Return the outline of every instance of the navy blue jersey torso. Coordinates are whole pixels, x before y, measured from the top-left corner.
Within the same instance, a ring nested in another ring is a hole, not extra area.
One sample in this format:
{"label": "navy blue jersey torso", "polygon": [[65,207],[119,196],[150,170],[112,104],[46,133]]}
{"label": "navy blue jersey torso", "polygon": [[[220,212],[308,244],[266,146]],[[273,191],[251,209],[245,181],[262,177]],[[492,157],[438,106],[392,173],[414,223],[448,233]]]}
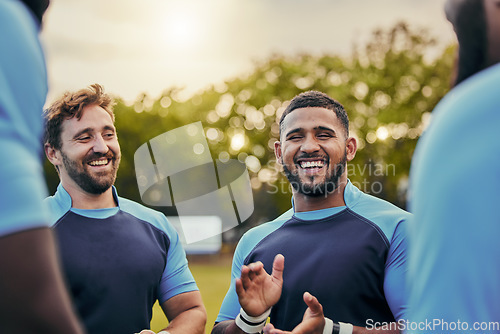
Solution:
{"label": "navy blue jersey torso", "polygon": [[[54,226],[59,245],[65,275],[76,306],[88,332],[93,334],[100,333],[125,333],[134,327],[137,332],[149,326],[152,314],[151,309],[157,298],[158,287],[166,264],[170,241],[163,231],[123,211],[104,219],[87,218],[69,210]],[[114,286],[110,289],[110,281]]]}
{"label": "navy blue jersey torso", "polygon": [[366,326],[366,319],[389,322],[395,321],[384,295],[384,270],[389,248],[389,242],[378,226],[348,208],[339,213],[323,219],[310,221],[300,220],[294,216],[275,231],[261,240],[244,261],[246,265],[256,261],[262,261],[267,272],[271,273],[274,256],[280,252],[285,258],[284,283],[281,300],[272,308],[271,321],[277,328],[291,330],[300,322],[296,315],[303,314],[307,307],[303,301],[303,293],[307,291],[318,297],[327,317],[333,320],[340,319],[358,326]]}

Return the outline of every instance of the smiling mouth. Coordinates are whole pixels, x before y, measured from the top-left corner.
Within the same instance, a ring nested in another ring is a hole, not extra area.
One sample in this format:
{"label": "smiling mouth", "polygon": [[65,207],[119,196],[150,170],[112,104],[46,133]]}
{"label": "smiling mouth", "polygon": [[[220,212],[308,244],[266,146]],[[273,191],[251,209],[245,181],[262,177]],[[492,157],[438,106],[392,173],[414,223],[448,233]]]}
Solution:
{"label": "smiling mouth", "polygon": [[321,168],[324,166],[325,162],[322,160],[318,160],[314,161],[301,161],[299,164],[302,169]]}
{"label": "smiling mouth", "polygon": [[109,159],[105,158],[106,159],[94,160],[89,162],[88,164],[91,166],[103,166],[107,165],[110,161]]}

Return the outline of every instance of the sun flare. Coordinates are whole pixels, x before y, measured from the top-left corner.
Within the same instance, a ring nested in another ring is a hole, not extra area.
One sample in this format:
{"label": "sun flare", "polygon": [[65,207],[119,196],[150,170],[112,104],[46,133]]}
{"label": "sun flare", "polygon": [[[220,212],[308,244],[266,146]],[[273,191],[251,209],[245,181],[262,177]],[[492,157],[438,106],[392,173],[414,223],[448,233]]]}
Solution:
{"label": "sun flare", "polygon": [[186,47],[195,45],[199,39],[199,24],[193,12],[191,12],[183,8],[177,8],[171,11],[165,19],[164,30],[166,40],[170,45],[178,47]]}

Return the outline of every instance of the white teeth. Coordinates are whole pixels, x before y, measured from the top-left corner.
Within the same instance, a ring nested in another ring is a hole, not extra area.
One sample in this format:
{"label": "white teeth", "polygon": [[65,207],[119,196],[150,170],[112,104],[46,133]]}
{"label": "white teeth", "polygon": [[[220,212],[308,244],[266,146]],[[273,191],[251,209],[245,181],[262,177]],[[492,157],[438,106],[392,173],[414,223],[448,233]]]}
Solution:
{"label": "white teeth", "polygon": [[318,167],[322,167],[324,166],[324,162],[322,161],[308,161],[304,162],[301,162],[300,164],[301,168],[309,168]]}
{"label": "white teeth", "polygon": [[103,160],[101,160],[91,161],[89,164],[92,166],[96,166],[105,165],[109,162],[108,161],[107,159]]}

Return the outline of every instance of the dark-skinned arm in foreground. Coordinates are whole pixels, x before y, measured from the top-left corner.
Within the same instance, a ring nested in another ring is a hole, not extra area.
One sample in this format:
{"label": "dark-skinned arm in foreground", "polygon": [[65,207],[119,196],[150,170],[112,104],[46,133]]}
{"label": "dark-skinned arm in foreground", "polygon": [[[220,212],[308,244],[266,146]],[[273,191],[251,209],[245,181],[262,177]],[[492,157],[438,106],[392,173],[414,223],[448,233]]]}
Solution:
{"label": "dark-skinned arm in foreground", "polygon": [[41,333],[62,334],[80,334],[84,333],[75,314],[61,274],[52,232],[47,226],[23,231],[0,237],[0,297],[0,333],[10,333],[37,334]]}

